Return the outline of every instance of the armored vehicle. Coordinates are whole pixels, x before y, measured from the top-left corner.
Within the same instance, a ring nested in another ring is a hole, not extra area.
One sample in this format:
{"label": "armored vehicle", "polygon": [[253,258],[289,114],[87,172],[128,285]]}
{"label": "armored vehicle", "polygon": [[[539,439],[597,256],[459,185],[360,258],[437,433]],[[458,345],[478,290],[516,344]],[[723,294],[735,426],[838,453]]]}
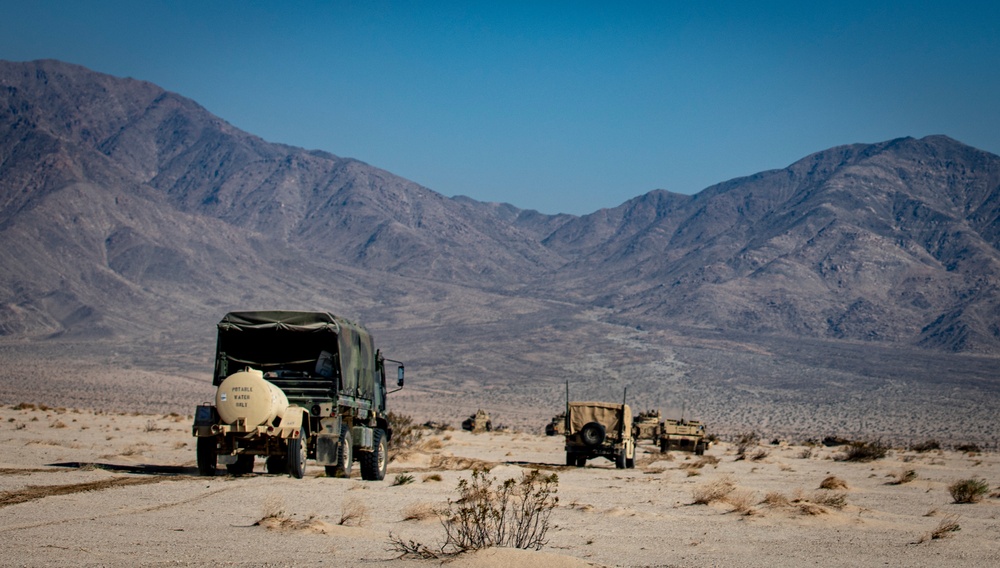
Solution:
{"label": "armored vehicle", "polygon": [[603,457],[613,461],[618,469],[634,468],[635,446],[632,430],[632,416],[630,407],[626,404],[599,402],[568,402],[567,406],[565,428],[566,464],[583,467],[588,459]]}
{"label": "armored vehicle", "polygon": [[657,410],[650,410],[636,415],[634,422],[634,435],[637,440],[649,439],[656,443],[660,437],[661,421],[661,413]]}
{"label": "armored vehicle", "polygon": [[693,452],[697,455],[703,455],[708,445],[705,426],[700,421],[667,419],[661,426],[661,433],[659,441],[661,452],[665,453],[672,449],[683,451]]}
{"label": "armored vehicle", "polygon": [[464,430],[475,432],[492,431],[492,423],[488,413],[481,409],[478,409],[476,413],[463,421],[461,425]]}
{"label": "armored vehicle", "polygon": [[548,436],[563,435],[565,432],[566,414],[563,412],[554,416],[550,422],[545,427],[545,434]]}
{"label": "armored vehicle", "polygon": [[362,479],[383,480],[388,462],[387,449],[392,433],[386,414],[386,395],[393,391],[386,391],[385,362],[397,365],[397,386],[403,388],[404,364],[384,358],[374,347],[371,335],[360,325],[325,312],[269,311],[228,312],[219,323],[213,384],[217,387],[214,404],[207,403],[197,406],[192,432],[197,439],[197,462],[200,475],[215,475],[218,462],[223,463],[231,474],[252,473],[256,456],[265,458],[267,471],[303,478],[308,458],[325,467],[327,475],[349,477],[355,459],[360,462]]}

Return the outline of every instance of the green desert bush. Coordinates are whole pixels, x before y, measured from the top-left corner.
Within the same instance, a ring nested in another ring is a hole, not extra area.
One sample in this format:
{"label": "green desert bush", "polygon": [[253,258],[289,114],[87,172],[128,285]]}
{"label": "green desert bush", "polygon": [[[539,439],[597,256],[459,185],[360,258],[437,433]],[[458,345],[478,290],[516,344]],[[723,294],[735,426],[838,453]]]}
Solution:
{"label": "green desert bush", "polygon": [[989,493],[989,486],[984,479],[970,478],[957,481],[949,486],[949,491],[955,503],[963,504],[979,502],[983,497]]}

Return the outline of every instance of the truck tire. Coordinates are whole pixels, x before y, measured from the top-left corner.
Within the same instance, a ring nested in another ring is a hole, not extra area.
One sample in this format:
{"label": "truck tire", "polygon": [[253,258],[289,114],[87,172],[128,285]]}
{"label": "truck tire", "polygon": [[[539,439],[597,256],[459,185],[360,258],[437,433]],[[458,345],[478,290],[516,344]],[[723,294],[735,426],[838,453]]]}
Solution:
{"label": "truck tire", "polygon": [[579,467],[585,467],[586,465],[587,457],[584,455],[580,455],[576,456],[576,466]]}
{"label": "truck tire", "polygon": [[704,454],[706,446],[704,443],[698,443],[695,447],[695,454],[700,456]]}
{"label": "truck tire", "polygon": [[342,425],[341,430],[341,434],[338,451],[338,458],[336,466],[326,466],[326,473],[328,477],[338,477],[349,478],[353,462],[353,441],[350,429],[347,425]]}
{"label": "truck tire", "polygon": [[626,451],[623,447],[616,455],[615,464],[617,469],[626,469]]}
{"label": "truck tire", "polygon": [[580,437],[584,444],[591,446],[599,446],[604,442],[606,434],[604,426],[597,422],[589,422],[582,427],[580,431]]}
{"label": "truck tire", "polygon": [[252,473],[254,465],[254,456],[251,454],[239,454],[235,463],[226,465],[227,472],[231,475],[238,476]]}
{"label": "truck tire", "polygon": [[576,458],[575,454],[571,452],[567,452],[566,455],[566,465],[569,466],[575,466],[576,464]]}
{"label": "truck tire", "polygon": [[359,457],[362,479],[367,480],[380,481],[384,479],[386,473],[388,460],[387,457],[387,444],[385,432],[381,429],[373,429],[373,450],[370,452],[363,452]]}
{"label": "truck tire", "polygon": [[297,479],[303,478],[306,469],[307,453],[307,448],[306,431],[304,427],[300,430],[299,437],[288,439],[287,456],[287,468],[290,475]]}
{"label": "truck tire", "polygon": [[217,443],[215,437],[198,437],[197,440],[196,452],[199,475],[204,476],[215,476],[217,465]]}
{"label": "truck tire", "polygon": [[627,458],[626,456],[625,461],[625,468],[628,469],[634,469],[635,467],[635,458]]}

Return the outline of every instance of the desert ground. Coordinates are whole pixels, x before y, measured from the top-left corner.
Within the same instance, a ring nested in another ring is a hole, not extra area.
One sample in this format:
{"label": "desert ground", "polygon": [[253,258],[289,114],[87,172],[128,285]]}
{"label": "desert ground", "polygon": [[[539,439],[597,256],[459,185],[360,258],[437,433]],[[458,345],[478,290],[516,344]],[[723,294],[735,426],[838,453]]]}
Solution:
{"label": "desert ground", "polygon": [[[0,563],[4,566],[384,566],[773,566],[995,566],[1000,564],[1000,456],[991,452],[894,448],[886,457],[869,462],[843,462],[844,447],[773,444],[768,439],[747,447],[741,457],[734,442],[718,442],[701,457],[681,452],[662,454],[651,444],[640,445],[635,469],[618,470],[601,457],[580,468],[565,466],[562,438],[515,430],[483,433],[426,429],[409,447],[394,449],[385,481],[350,479],[326,478],[321,467],[311,463],[304,479],[265,474],[261,459],[250,476],[197,477],[190,415],[106,412],[23,403],[0,406]],[[389,535],[437,550],[446,538],[437,513],[458,497],[457,485],[477,468],[487,468],[499,482],[534,470],[558,476],[556,504],[542,550],[494,549],[435,558],[404,557]],[[958,480],[985,480],[990,491],[977,503],[956,504],[948,488]]]}

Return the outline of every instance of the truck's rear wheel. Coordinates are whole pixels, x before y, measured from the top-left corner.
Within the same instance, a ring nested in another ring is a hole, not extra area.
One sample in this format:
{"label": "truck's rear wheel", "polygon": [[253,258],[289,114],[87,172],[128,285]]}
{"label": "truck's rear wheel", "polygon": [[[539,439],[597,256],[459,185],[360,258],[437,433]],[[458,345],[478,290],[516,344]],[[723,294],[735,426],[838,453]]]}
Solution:
{"label": "truck's rear wheel", "polygon": [[239,454],[235,463],[226,465],[227,471],[230,475],[244,475],[252,473],[254,465],[254,456],[251,454]]}
{"label": "truck's rear wheel", "polygon": [[305,438],[306,434],[305,428],[301,428],[298,438],[292,438],[288,439],[287,468],[291,476],[295,478],[300,479],[304,476],[307,458],[307,442]]}
{"label": "truck's rear wheel", "polygon": [[626,451],[623,447],[616,456],[615,463],[617,469],[626,469]]}
{"label": "truck's rear wheel", "polygon": [[344,424],[341,428],[341,434],[338,452],[338,458],[336,466],[326,466],[326,473],[328,477],[341,477],[350,478],[353,461],[353,441],[350,428]]}
{"label": "truck's rear wheel", "polygon": [[363,480],[383,480],[385,476],[387,468],[387,445],[385,433],[382,429],[375,429],[373,432],[373,450],[370,452],[365,452],[360,455],[361,473]]}
{"label": "truck's rear wheel", "polygon": [[579,467],[585,467],[586,465],[587,457],[584,455],[580,455],[576,456],[576,466]]}
{"label": "truck's rear wheel", "polygon": [[213,476],[216,474],[217,460],[217,443],[215,437],[198,437],[197,440],[196,452],[199,475],[204,476]]}
{"label": "truck's rear wheel", "polygon": [[566,455],[566,465],[569,466],[575,466],[576,464],[576,458],[575,454],[571,452],[567,452]]}

